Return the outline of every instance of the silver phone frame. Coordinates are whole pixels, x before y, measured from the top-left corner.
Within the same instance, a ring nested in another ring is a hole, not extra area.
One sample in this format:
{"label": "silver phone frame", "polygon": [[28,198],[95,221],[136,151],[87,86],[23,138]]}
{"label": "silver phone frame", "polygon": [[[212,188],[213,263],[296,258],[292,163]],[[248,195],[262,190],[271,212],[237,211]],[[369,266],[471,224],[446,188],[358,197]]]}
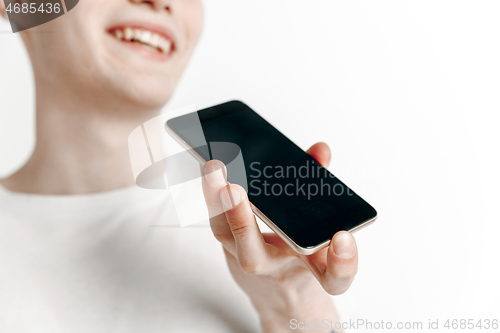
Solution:
{"label": "silver phone frame", "polygon": [[[302,255],[311,255],[326,247],[330,244],[331,240],[328,240],[316,246],[307,248],[302,247],[297,244],[277,226],[263,213],[254,205],[250,201],[251,208],[254,214],[260,218],[267,226],[277,234],[296,252]],[[192,156],[203,166],[207,162],[189,145],[168,126],[168,123],[165,123],[165,131]],[[375,217],[347,231],[353,233],[362,229],[376,221],[378,214]]]}

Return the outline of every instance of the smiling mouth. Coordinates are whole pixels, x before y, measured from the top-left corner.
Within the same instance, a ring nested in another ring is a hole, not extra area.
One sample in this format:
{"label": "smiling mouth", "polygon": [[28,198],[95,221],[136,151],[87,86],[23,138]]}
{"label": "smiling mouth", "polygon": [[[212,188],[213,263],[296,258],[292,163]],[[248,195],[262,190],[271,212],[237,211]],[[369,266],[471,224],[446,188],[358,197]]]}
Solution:
{"label": "smiling mouth", "polygon": [[117,39],[122,42],[129,43],[133,43],[148,51],[155,52],[161,55],[170,55],[174,50],[174,44],[172,40],[160,34],[150,30],[142,28],[126,27],[122,27],[118,28],[113,28],[108,32]]}

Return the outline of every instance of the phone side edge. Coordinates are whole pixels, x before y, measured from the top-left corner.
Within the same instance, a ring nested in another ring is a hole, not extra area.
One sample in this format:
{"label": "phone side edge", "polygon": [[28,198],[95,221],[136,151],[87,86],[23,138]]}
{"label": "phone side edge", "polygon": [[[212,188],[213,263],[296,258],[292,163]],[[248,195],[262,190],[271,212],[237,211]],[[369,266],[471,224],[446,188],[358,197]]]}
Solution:
{"label": "phone side edge", "polygon": [[257,216],[271,229],[277,234],[296,252],[303,255],[310,255],[315,253],[323,248],[328,246],[331,240],[328,240],[318,245],[311,248],[305,248],[299,245],[294,241],[287,235],[251,202],[250,203],[253,212]]}
{"label": "phone side edge", "polygon": [[353,228],[349,230],[347,232],[354,233],[361,230],[374,223],[378,217],[378,212],[373,218]]}
{"label": "phone side edge", "polygon": [[165,125],[165,129],[167,133],[168,134],[184,149],[192,156],[202,165],[203,165],[208,161],[206,161],[189,145],[172,129],[168,126],[168,121]]}

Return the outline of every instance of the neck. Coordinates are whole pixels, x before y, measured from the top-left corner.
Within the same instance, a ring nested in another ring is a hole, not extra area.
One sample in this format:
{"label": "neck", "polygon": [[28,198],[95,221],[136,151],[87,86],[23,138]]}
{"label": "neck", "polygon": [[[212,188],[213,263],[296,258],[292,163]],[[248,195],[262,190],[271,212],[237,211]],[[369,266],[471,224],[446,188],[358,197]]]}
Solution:
{"label": "neck", "polygon": [[32,157],[20,170],[8,178],[0,181],[3,186],[12,191],[27,193],[50,194],[81,194],[107,191],[132,186],[135,182],[131,168],[128,146],[128,137],[132,130],[147,120],[157,115],[159,110],[140,110],[136,107],[132,110],[126,105],[107,103],[90,98],[84,98],[71,94],[64,94],[67,90],[54,89],[49,85],[37,83],[36,100],[37,117],[36,126],[36,144]]}

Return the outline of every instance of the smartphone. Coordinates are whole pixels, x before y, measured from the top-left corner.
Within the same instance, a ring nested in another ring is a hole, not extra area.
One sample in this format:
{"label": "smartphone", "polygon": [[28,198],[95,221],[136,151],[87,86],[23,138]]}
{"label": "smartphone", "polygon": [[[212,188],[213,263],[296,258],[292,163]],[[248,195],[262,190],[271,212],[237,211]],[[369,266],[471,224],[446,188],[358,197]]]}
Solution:
{"label": "smartphone", "polygon": [[[167,132],[202,164],[213,159],[221,160],[227,167],[227,182],[242,185],[246,190],[254,213],[299,254],[310,255],[327,246],[336,232],[343,230],[353,232],[375,221],[377,214],[376,210],[308,154],[300,148],[242,101],[231,101],[168,120],[165,126]],[[236,164],[236,160],[243,161]]]}

